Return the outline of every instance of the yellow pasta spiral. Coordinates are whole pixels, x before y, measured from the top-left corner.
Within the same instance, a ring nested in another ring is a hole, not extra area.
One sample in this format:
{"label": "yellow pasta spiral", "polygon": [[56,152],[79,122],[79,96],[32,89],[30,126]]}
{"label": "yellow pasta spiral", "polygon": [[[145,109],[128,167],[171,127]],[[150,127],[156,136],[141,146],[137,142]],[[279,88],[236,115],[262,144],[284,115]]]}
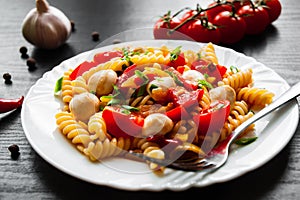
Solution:
{"label": "yellow pasta spiral", "polygon": [[[232,109],[230,114],[222,129],[221,130],[221,134],[220,139],[221,141],[225,139],[226,139],[227,136],[241,124],[248,119],[254,115],[254,113],[253,112],[249,112],[249,108],[248,104],[244,101],[239,101],[235,102],[233,109]],[[251,126],[252,128],[254,127],[252,126]]]}
{"label": "yellow pasta spiral", "polygon": [[83,73],[82,76],[85,79],[86,83],[93,74],[102,70],[109,69],[111,69],[115,71],[122,71],[122,66],[124,65],[129,66],[128,61],[125,60],[118,57],[117,57],[105,63],[103,63],[97,66],[90,69],[90,70]]}
{"label": "yellow pasta spiral", "polygon": [[270,104],[273,100],[273,98],[274,94],[265,89],[259,88],[244,87],[239,90],[237,94],[237,100],[243,100],[247,102],[252,105],[260,106],[264,106]]}
{"label": "yellow pasta spiral", "polygon": [[222,78],[224,79],[217,84],[220,86],[224,85],[228,85],[230,86],[234,89],[236,90],[239,88],[245,87],[249,85],[253,82],[252,78],[252,74],[253,72],[251,68],[244,71],[240,71],[229,76],[225,78]]}
{"label": "yellow pasta spiral", "polygon": [[80,146],[79,149],[82,147],[86,147],[91,140],[89,133],[86,128],[86,124],[85,126],[83,122],[77,122],[74,118],[72,114],[67,112],[60,112],[55,115],[56,119],[56,122],[61,133],[67,137],[72,143],[77,145],[77,147]]}
{"label": "yellow pasta spiral", "polygon": [[83,153],[89,157],[92,161],[96,161],[102,159],[115,156],[118,156],[126,152],[130,147],[130,140],[128,137],[127,139],[123,138],[114,138],[110,141],[107,137],[104,141],[96,140],[97,141],[92,141],[88,144],[87,148],[83,149]]}
{"label": "yellow pasta spiral", "polygon": [[88,124],[88,130],[92,135],[91,134],[91,139],[94,140],[99,139],[100,141],[104,141],[107,137],[110,138],[110,136],[111,135],[107,134],[105,121],[103,120],[102,116],[102,112],[99,112],[90,117]]}
{"label": "yellow pasta spiral", "polygon": [[72,91],[73,95],[78,94],[84,93],[85,92],[89,92],[88,87],[85,80],[82,76],[77,77],[75,80],[72,81],[72,87],[73,85]]}
{"label": "yellow pasta spiral", "polygon": [[70,69],[64,73],[62,81],[62,98],[63,102],[67,104],[68,106],[68,104],[71,100],[73,96],[72,90],[73,88],[72,86],[70,77],[69,77],[73,70],[71,69]]}
{"label": "yellow pasta spiral", "polygon": [[215,64],[218,64],[218,59],[216,55],[214,45],[212,43],[208,43],[208,44],[201,48],[199,52],[201,58],[206,60],[210,61]]}

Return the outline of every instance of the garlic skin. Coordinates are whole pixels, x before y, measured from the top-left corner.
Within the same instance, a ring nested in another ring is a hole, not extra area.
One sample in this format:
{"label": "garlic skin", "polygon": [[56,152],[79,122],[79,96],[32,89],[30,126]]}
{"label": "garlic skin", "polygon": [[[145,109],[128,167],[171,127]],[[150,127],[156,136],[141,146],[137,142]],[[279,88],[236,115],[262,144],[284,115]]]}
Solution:
{"label": "garlic skin", "polygon": [[36,8],[32,9],[26,16],[23,21],[22,28],[22,33],[25,39],[32,44],[38,47],[45,49],[53,49],[57,48],[66,42],[69,37],[71,33],[71,25],[70,21],[63,12],[58,9],[54,7],[50,6],[46,0],[36,0]]}

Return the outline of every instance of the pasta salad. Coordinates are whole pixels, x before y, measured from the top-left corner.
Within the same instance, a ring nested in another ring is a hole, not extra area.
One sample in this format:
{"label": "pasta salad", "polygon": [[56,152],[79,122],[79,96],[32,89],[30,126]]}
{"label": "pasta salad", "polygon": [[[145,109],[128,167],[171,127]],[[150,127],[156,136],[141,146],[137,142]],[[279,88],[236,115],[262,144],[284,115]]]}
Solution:
{"label": "pasta salad", "polygon": [[[125,47],[95,54],[92,61],[85,61],[75,68],[67,71],[57,82],[55,90],[59,99],[63,102],[64,106],[55,116],[57,125],[62,134],[76,146],[78,150],[88,157],[91,161],[100,161],[105,158],[116,156],[128,156],[127,151],[133,151],[141,153],[153,158],[174,160],[187,159],[193,156],[204,157],[221,141],[225,140],[235,128],[255,114],[251,109],[260,109],[272,102],[274,94],[266,89],[253,87],[252,68],[241,70],[235,66],[224,66],[219,64],[213,43],[208,43],[199,49],[199,51],[185,50],[180,46],[173,49],[166,46],[156,47]],[[254,141],[256,137],[242,137],[237,140],[237,144],[246,144]],[[154,171],[163,171],[164,167],[149,162],[150,169]],[[245,130],[245,134],[254,129],[254,124]]]}

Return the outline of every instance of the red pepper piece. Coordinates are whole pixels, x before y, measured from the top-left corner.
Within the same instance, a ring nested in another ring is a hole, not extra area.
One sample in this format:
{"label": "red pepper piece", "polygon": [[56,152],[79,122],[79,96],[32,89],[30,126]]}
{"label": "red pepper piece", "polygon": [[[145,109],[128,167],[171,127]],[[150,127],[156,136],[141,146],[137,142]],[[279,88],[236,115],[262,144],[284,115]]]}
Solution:
{"label": "red pepper piece", "polygon": [[194,90],[192,91],[182,90],[178,90],[175,88],[170,88],[169,90],[170,94],[170,98],[173,102],[175,106],[181,106],[187,109],[192,106],[197,105],[198,103],[201,99],[204,93],[205,92],[201,89]]}
{"label": "red pepper piece", "polygon": [[6,99],[0,98],[0,113],[3,113],[11,111],[20,107],[21,107],[22,104],[24,99],[24,96],[21,97],[16,99]]}
{"label": "red pepper piece", "polygon": [[132,136],[136,136],[140,134],[141,134],[143,125],[144,124],[144,120],[145,119],[140,116],[130,113],[132,114],[126,114],[121,112],[119,108],[109,107],[107,106],[103,111],[102,116],[106,124],[107,129],[109,133],[118,138],[122,137],[126,138],[130,138]]}
{"label": "red pepper piece", "polygon": [[188,112],[186,110],[183,106],[179,106],[175,108],[166,112],[166,115],[173,121],[178,121],[182,119],[187,119],[189,116]]}
{"label": "red pepper piece", "polygon": [[192,63],[192,69],[196,70],[202,73],[202,74],[206,74],[210,77],[215,77],[216,79],[214,83],[215,83],[221,80],[224,76],[227,70],[228,69],[224,66],[216,64],[218,65],[216,65],[203,60],[199,60]]}
{"label": "red pepper piece", "polygon": [[198,126],[198,134],[204,136],[213,132],[213,131],[217,131],[221,129],[224,125],[224,124],[228,117],[230,112],[230,102],[226,100],[222,101],[220,100],[215,103],[208,109],[203,111],[197,115],[196,114],[193,118],[195,122]]}

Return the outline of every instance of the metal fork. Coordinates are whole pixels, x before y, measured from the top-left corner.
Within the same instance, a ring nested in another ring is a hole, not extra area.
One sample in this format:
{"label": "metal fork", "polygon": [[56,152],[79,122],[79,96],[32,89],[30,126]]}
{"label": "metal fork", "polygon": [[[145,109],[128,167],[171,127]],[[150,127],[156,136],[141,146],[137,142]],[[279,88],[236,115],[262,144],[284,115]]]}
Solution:
{"label": "metal fork", "polygon": [[198,157],[194,159],[182,161],[178,160],[158,159],[152,158],[145,155],[141,153],[129,152],[129,154],[147,161],[155,163],[161,166],[165,166],[170,168],[183,170],[186,171],[199,171],[203,170],[208,171],[213,171],[219,168],[225,164],[228,158],[229,152],[229,147],[235,140],[247,127],[255,122],[273,111],[283,105],[300,95],[300,82],[290,88],[284,93],[276,100],[272,103],[260,111],[259,112],[236,128],[228,138],[222,142],[215,148],[204,158],[200,158]]}

